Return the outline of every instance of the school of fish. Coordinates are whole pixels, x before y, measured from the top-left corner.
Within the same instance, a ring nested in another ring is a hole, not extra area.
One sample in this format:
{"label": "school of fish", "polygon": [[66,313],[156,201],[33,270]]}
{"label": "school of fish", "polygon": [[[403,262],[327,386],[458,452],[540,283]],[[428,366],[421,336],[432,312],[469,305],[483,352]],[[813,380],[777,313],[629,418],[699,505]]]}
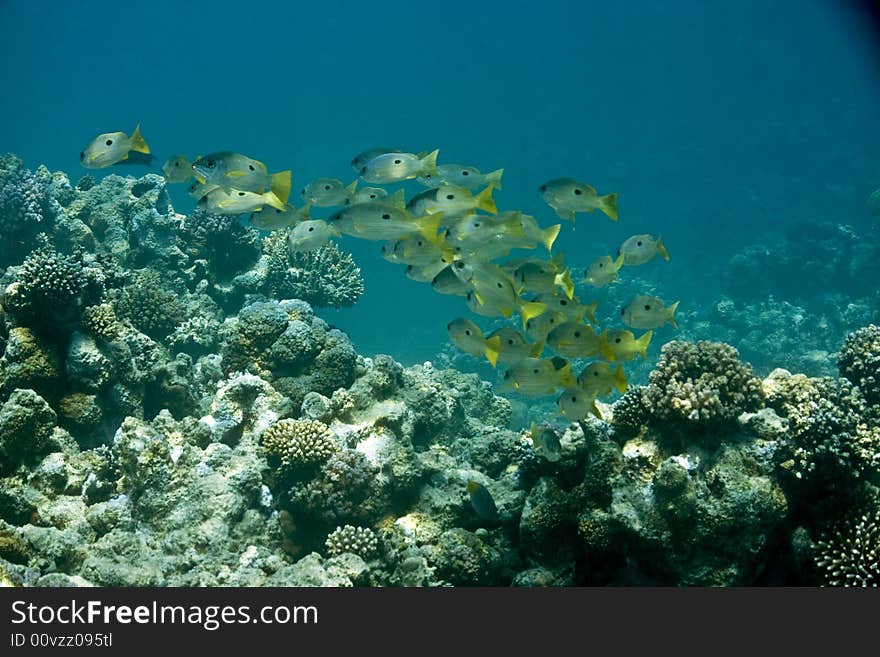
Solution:
{"label": "school of fish", "polygon": [[[485,317],[519,318],[516,326],[505,326],[486,335],[474,321],[460,316],[447,325],[450,340],[461,350],[504,368],[500,390],[534,397],[557,394],[557,412],[574,422],[593,414],[601,418],[596,401],[616,390],[623,393],[628,385],[622,364],[639,357],[645,359],[654,331],[668,323],[677,328],[675,317],[678,301],[668,305],[652,295],[639,294],[620,309],[621,322],[630,329],[645,331],[639,336],[625,328],[597,326],[596,303],[584,303],[575,296],[575,280],[561,253],[551,254],[562,224],[541,227],[535,217],[518,210],[499,211],[493,194],[502,188],[503,168],[484,173],[472,165],[438,164],[439,150],[410,153],[397,148],[375,147],[356,155],[350,162],[358,177],[349,184],[336,178],[318,178],[300,188],[301,206],[291,204],[292,171],[269,172],[264,163],[236,152],[218,151],[191,158],[174,154],[161,168],[168,183],[189,183],[188,194],[202,207],[214,214],[245,215],[252,226],[262,231],[285,231],[291,252],[312,251],[343,235],[382,242],[379,253],[387,260],[404,266],[407,277],[430,285],[439,294],[460,296],[474,314]],[[617,193],[600,194],[589,184],[568,177],[550,180],[537,188],[540,196],[560,218],[574,222],[578,214],[599,211],[613,221],[618,221]],[[616,254],[597,257],[586,269],[581,281],[597,289],[618,282],[621,268],[644,265],[658,257],[669,261],[669,252],[660,237],[640,233],[623,241]],[[98,134],[79,155],[84,167],[94,169],[130,163],[149,164],[153,157],[137,126],[130,137],[123,132]],[[548,459],[558,458],[559,444],[553,433],[532,425],[532,442]],[[475,481],[467,486],[477,510],[484,515],[495,514]],[[407,200],[402,188],[393,193],[381,186],[415,180],[426,189]],[[335,208],[327,219],[311,217],[311,208]],[[513,251],[537,251],[540,255],[510,256]],[[589,361],[577,375],[572,361]]]}

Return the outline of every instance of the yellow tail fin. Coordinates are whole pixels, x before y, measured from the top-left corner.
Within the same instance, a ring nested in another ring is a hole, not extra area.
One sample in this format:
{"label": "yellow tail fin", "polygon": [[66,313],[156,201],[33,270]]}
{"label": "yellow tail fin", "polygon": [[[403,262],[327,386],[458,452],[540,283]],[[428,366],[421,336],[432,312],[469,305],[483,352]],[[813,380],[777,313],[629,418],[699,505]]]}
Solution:
{"label": "yellow tail fin", "polygon": [[614,262],[613,264],[614,264],[615,271],[617,271],[623,266],[625,259],[625,255],[622,253],[620,253],[617,258]]}
{"label": "yellow tail fin", "polygon": [[564,253],[560,252],[551,258],[550,263],[555,271],[561,271],[564,267]]}
{"label": "yellow tail fin", "polygon": [[131,150],[146,154],[150,154],[150,149],[142,136],[139,129],[139,123],[134,130],[130,138]]}
{"label": "yellow tail fin", "polygon": [[547,310],[546,304],[537,302],[524,302],[520,301],[519,312],[521,316],[524,330],[525,330],[527,322],[531,319],[540,315]]}
{"label": "yellow tail fin", "polygon": [[554,280],[555,284],[560,286],[564,291],[570,301],[574,295],[574,286],[569,269],[565,269],[561,274],[557,274]]}
{"label": "yellow tail fin", "polygon": [[656,243],[658,251],[665,261],[669,261],[670,257],[669,253],[662,241],[662,237],[658,236]]}
{"label": "yellow tail fin", "polygon": [[617,200],[618,196],[615,192],[610,194],[599,197],[599,207],[608,217],[614,221],[618,220]]}
{"label": "yellow tail fin", "polygon": [[286,170],[272,174],[270,181],[270,191],[277,196],[283,203],[287,203],[291,191],[292,181],[292,171]]}
{"label": "yellow tail fin", "polygon": [[558,370],[559,376],[559,385],[564,388],[576,388],[577,386],[576,379],[573,373],[571,363],[566,363],[563,367]]}
{"label": "yellow tail fin", "polygon": [[487,359],[494,368],[497,364],[497,360],[500,352],[500,337],[495,336],[486,340],[486,347],[485,354]]}
{"label": "yellow tail fin", "polygon": [[403,189],[399,189],[393,194],[385,198],[383,202],[398,208],[401,209],[405,209],[406,205],[405,194]]}
{"label": "yellow tail fin", "polygon": [[356,188],[358,183],[358,179],[355,179],[352,183],[345,187],[346,194],[350,197],[354,195],[356,191]]}
{"label": "yellow tail fin", "polygon": [[620,393],[624,393],[627,388],[628,382],[623,369],[622,365],[618,365],[614,373],[613,377],[613,381],[614,385]]}
{"label": "yellow tail fin", "polygon": [[544,350],[545,345],[545,341],[542,340],[535,343],[530,353],[531,357],[537,358],[540,357]]}
{"label": "yellow tail fin", "polygon": [[486,182],[493,184],[496,189],[501,190],[503,189],[502,184],[502,176],[505,169],[501,168],[486,174],[485,178]]}
{"label": "yellow tail fin", "polygon": [[439,149],[436,149],[421,159],[422,169],[421,174],[429,173],[433,175],[437,175],[437,168],[436,161],[439,153]]}
{"label": "yellow tail fin", "polygon": [[561,228],[561,224],[555,224],[542,231],[542,236],[541,240],[547,251],[550,252],[555,241],[559,234]]}
{"label": "yellow tail fin", "polygon": [[415,221],[419,227],[419,233],[432,242],[436,241],[440,222],[443,217],[443,213],[438,213],[431,215],[427,215]]}
{"label": "yellow tail fin", "polygon": [[638,349],[640,354],[645,361],[647,358],[647,349],[649,345],[653,335],[653,331],[649,330],[642,336],[637,340]]}
{"label": "yellow tail fin", "polygon": [[604,359],[610,362],[614,362],[616,359],[607,337],[607,328],[599,337],[599,349],[600,353]]}
{"label": "yellow tail fin", "polygon": [[590,304],[583,304],[584,314],[589,320],[592,324],[598,324],[597,319],[596,321],[595,313],[598,307],[598,302],[594,302]]}
{"label": "yellow tail fin", "polygon": [[477,202],[476,208],[493,214],[497,214],[497,207],[492,196],[494,188],[494,184],[489,184],[486,188],[475,197]]}
{"label": "yellow tail fin", "polygon": [[281,211],[286,211],[286,205],[273,191],[269,191],[263,194],[263,198],[266,204]]}
{"label": "yellow tail fin", "polygon": [[679,328],[674,315],[677,308],[680,302],[678,300],[667,309],[668,315],[666,319],[675,329]]}

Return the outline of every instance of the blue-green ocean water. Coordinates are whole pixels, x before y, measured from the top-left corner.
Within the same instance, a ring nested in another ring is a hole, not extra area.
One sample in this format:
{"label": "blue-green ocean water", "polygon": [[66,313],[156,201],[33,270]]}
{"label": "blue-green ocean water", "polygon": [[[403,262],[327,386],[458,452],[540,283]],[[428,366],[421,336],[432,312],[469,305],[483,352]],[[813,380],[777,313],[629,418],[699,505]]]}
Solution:
{"label": "blue-green ocean water", "polygon": [[[784,226],[801,221],[835,221],[870,230],[864,199],[880,184],[880,37],[868,5],[828,0],[719,3],[673,2],[335,2],[307,3],[152,0],[146,4],[109,1],[3,0],[0,4],[0,151],[18,153],[28,166],[67,171],[74,182],[83,173],[77,155],[96,133],[131,130],[138,121],[160,164],[170,154],[234,150],[265,161],[271,170],[293,169],[295,189],[318,175],[352,180],[351,156],[368,147],[387,144],[415,152],[440,148],[440,161],[506,169],[498,206],[534,213],[544,225],[557,220],[537,195],[537,186],[551,177],[572,176],[620,195],[620,220],[616,225],[597,214],[579,219],[576,231],[567,223],[557,244],[572,265],[583,266],[635,232],[662,233],[674,256],[668,268],[657,262],[641,274],[656,281],[663,296],[682,299],[682,309],[717,297],[718,267],[743,245],[778,241]],[[469,316],[459,299],[438,296],[378,256],[378,244],[344,238],[341,246],[353,252],[365,275],[366,293],[355,307],[321,314],[350,333],[360,353],[387,352],[406,363],[432,358],[447,341],[445,323],[459,315]],[[178,212],[189,212],[193,203],[180,187],[171,190]],[[146,169],[116,168],[92,173],[144,173]],[[667,326],[660,341],[675,337]],[[611,294],[604,303],[622,303]]]}

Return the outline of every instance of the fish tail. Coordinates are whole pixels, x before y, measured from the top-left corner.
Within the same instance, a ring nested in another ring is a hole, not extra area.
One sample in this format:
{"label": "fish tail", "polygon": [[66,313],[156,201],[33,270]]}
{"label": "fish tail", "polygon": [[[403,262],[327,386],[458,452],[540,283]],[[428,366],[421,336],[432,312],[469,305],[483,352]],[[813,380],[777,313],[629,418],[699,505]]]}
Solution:
{"label": "fish tail", "polygon": [[628,383],[627,379],[623,370],[623,366],[619,364],[616,369],[613,376],[613,382],[618,391],[622,393],[626,391]]}
{"label": "fish tail", "polygon": [[675,303],[668,307],[668,315],[666,321],[668,321],[675,329],[679,328],[674,315],[680,301],[676,301]]}
{"label": "fish tail", "polygon": [[140,132],[138,123],[130,138],[131,150],[146,154],[150,154],[150,149]]}
{"label": "fish tail", "polygon": [[544,349],[545,345],[545,341],[542,340],[535,343],[532,349],[531,353],[531,357],[538,358],[542,353]]}
{"label": "fish tail", "polygon": [[493,198],[492,194],[495,188],[493,184],[490,183],[484,190],[477,195],[476,200],[478,209],[488,212],[492,214],[497,214],[497,207]]}
{"label": "fish tail", "polygon": [[646,360],[647,358],[647,349],[649,345],[653,335],[653,331],[649,330],[642,336],[637,341],[639,352],[643,359]]}
{"label": "fish tail", "polygon": [[485,178],[486,182],[493,184],[496,189],[501,190],[503,189],[502,184],[502,176],[504,171],[503,167],[494,171],[488,173]]}
{"label": "fish tail", "polygon": [[546,304],[537,302],[521,302],[519,308],[519,313],[520,313],[523,325],[523,330],[525,330],[526,325],[529,320],[542,314],[547,308]]}
{"label": "fish tail", "polygon": [[435,242],[437,239],[437,235],[440,223],[443,217],[443,213],[438,213],[431,215],[427,215],[417,220],[419,227],[419,233],[430,241]]}
{"label": "fish tail", "polygon": [[610,362],[614,362],[616,359],[607,337],[607,328],[599,337],[599,349],[600,353],[604,359]]}
{"label": "fish tail", "polygon": [[389,196],[385,200],[388,204],[400,209],[405,209],[406,207],[405,194],[403,189],[399,189],[393,194]]}
{"label": "fish tail", "polygon": [[348,197],[352,197],[355,194],[357,185],[359,181],[357,178],[352,183],[345,187],[345,191]]}
{"label": "fish tail", "polygon": [[569,267],[561,273],[556,275],[554,279],[554,283],[562,288],[569,300],[573,299],[574,293],[574,286]]}
{"label": "fish tail", "polygon": [[541,241],[548,252],[551,252],[552,247],[559,234],[561,228],[561,224],[556,224],[541,231]]}
{"label": "fish tail", "polygon": [[595,398],[592,402],[590,411],[597,419],[601,420],[603,419],[600,411],[596,403]]}
{"label": "fish tail", "polygon": [[485,354],[487,359],[493,367],[493,368],[497,366],[497,361],[500,351],[500,346],[501,342],[499,336],[494,336],[486,340]]}
{"label": "fish tail", "polygon": [[270,189],[272,193],[284,203],[287,203],[291,191],[292,181],[292,171],[286,170],[272,174],[270,181]]}
{"label": "fish tail", "polygon": [[585,315],[589,320],[592,324],[598,324],[595,316],[595,312],[598,307],[598,301],[590,304],[586,304],[583,306]]}
{"label": "fish tail", "polygon": [[625,256],[623,253],[619,253],[618,257],[617,258],[614,262],[614,267],[616,271],[620,269],[623,265],[625,261]]}
{"label": "fish tail", "polygon": [[268,191],[263,194],[263,199],[266,204],[281,211],[285,211],[286,207],[285,203],[272,191]]}
{"label": "fish tail", "polygon": [[668,251],[662,241],[662,239],[659,235],[656,241],[657,250],[660,254],[666,261],[670,261],[670,256]]}
{"label": "fish tail", "polygon": [[576,388],[577,386],[575,377],[573,373],[571,363],[566,362],[563,367],[558,370],[559,376],[559,385],[564,388]]}
{"label": "fish tail", "polygon": [[598,200],[599,202],[599,207],[608,217],[614,221],[618,221],[617,201],[618,197],[617,193],[612,193],[603,196],[599,196]]}
{"label": "fish tail", "polygon": [[437,167],[436,162],[439,152],[439,148],[434,150],[421,159],[422,169],[422,174],[429,173],[433,175],[437,175]]}

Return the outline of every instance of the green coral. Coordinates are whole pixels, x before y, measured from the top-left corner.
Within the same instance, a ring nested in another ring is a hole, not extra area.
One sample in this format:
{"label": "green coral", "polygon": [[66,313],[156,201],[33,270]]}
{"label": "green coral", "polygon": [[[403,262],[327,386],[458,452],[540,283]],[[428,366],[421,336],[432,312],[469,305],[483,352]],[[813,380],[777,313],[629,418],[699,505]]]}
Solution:
{"label": "green coral", "polygon": [[358,527],[346,524],[345,526],[338,527],[328,535],[325,543],[329,556],[337,556],[344,553],[353,553],[365,560],[372,558],[378,550],[378,539],[376,533],[368,527]]}
{"label": "green coral", "polygon": [[279,464],[283,472],[325,461],[337,451],[333,434],[325,424],[316,420],[305,420],[285,419],[277,422],[266,429],[262,434],[261,441],[264,450],[270,460]]}

